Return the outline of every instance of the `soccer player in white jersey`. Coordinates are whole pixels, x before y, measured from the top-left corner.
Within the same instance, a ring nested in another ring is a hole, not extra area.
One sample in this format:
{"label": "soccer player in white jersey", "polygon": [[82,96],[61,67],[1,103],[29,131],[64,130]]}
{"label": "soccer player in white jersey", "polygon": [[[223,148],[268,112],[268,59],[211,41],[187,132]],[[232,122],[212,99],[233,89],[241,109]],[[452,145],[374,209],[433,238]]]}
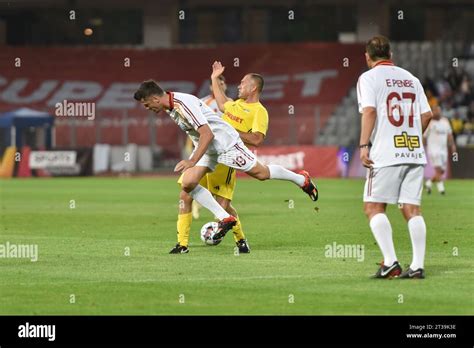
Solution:
{"label": "soccer player in white jersey", "polygon": [[431,194],[433,182],[436,183],[438,192],[444,195],[445,191],[443,176],[447,168],[448,156],[448,144],[452,153],[456,153],[456,148],[451,127],[449,120],[441,115],[441,109],[439,106],[435,106],[433,112],[433,117],[429,125],[424,134],[424,138],[426,142],[428,155],[431,164],[434,168],[435,172],[434,176],[426,181],[425,185],[428,194]]}
{"label": "soccer player in white jersey", "polygon": [[[210,107],[219,117],[222,117],[222,112],[220,111],[212,89],[212,81],[211,79],[209,88],[211,93],[201,99],[204,103]],[[192,216],[194,219],[198,219],[200,215],[199,212],[200,206],[197,202],[193,200],[192,203]],[[193,143],[191,138],[187,136],[185,147],[186,156],[190,156],[193,150]],[[218,79],[220,86],[224,92],[228,89],[226,84],[224,75],[220,75]]]}
{"label": "soccer player in white jersey", "polygon": [[[369,168],[364,190],[364,211],[369,220],[370,227],[384,258],[382,263],[374,278],[425,278],[424,262],[426,243],[426,226],[420,210],[421,198],[423,187],[423,174],[426,161],[422,140],[423,132],[428,125],[432,115],[426,96],[418,79],[409,72],[394,65],[391,59],[390,43],[386,37],[376,36],[367,42],[365,55],[367,64],[370,69],[359,77],[357,85],[358,107],[361,114],[360,157],[364,166]],[[412,243],[413,253],[412,262],[407,270],[402,271],[396,255],[392,237],[392,228],[386,213],[386,204],[398,204],[408,224],[408,228]]]}
{"label": "soccer player in white jersey", "polygon": [[[306,171],[302,171],[298,174],[288,170],[279,165],[264,165],[258,161],[256,156],[245,146],[238,133],[234,128],[215,113],[197,97],[189,94],[165,91],[154,80],[149,80],[142,83],[134,95],[134,99],[141,102],[144,107],[156,113],[162,110],[166,111],[175,123],[192,138],[195,148],[190,158],[179,162],[174,168],[174,172],[183,172],[180,197],[181,200],[188,194],[201,205],[212,212],[219,219],[218,230],[213,239],[221,239],[237,223],[237,219],[221,207],[209,191],[199,184],[200,181],[205,174],[213,171],[219,162],[223,164],[246,173],[259,180],[275,179],[289,181],[295,183],[315,202],[318,198],[318,192],[309,175]],[[188,247],[178,244],[169,252],[175,254],[189,252]],[[180,204],[180,213],[182,208]]]}

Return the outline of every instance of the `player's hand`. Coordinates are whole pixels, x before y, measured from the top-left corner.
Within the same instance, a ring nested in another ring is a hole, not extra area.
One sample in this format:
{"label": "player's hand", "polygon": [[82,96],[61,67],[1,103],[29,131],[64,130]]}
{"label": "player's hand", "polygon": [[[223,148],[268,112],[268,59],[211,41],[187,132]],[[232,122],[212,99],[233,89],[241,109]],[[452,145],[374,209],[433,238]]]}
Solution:
{"label": "player's hand", "polygon": [[182,160],[175,166],[174,171],[175,172],[183,172],[189,168],[193,167],[195,166],[195,162],[190,160]]}
{"label": "player's hand", "polygon": [[360,149],[360,159],[364,167],[368,168],[372,168],[373,163],[374,163],[369,157],[369,149],[366,147]]}
{"label": "player's hand", "polygon": [[212,66],[213,72],[212,70],[211,79],[216,78],[223,74],[225,67],[223,66],[222,65],[220,61],[215,61]]}

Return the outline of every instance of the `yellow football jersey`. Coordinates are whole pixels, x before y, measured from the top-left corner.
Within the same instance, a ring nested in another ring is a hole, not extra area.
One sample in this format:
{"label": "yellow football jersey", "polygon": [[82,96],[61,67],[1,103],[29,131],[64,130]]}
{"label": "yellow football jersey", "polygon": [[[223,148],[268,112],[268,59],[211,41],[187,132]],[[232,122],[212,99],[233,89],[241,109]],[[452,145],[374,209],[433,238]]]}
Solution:
{"label": "yellow football jersey", "polygon": [[259,132],[266,135],[268,128],[268,113],[264,106],[260,102],[254,103],[246,103],[242,98],[235,101],[229,101],[224,104],[224,113],[222,118],[237,130],[243,132],[251,133],[252,132]]}

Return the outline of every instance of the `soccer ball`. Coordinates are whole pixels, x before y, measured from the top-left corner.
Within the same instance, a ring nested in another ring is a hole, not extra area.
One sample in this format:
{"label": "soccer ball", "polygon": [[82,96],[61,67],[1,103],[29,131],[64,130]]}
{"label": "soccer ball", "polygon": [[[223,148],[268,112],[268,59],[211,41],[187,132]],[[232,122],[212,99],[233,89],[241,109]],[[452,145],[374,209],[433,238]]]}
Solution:
{"label": "soccer ball", "polygon": [[207,245],[217,245],[221,242],[223,238],[217,239],[219,240],[214,240],[213,237],[218,230],[218,223],[216,222],[209,222],[205,224],[204,224],[201,229],[201,240]]}

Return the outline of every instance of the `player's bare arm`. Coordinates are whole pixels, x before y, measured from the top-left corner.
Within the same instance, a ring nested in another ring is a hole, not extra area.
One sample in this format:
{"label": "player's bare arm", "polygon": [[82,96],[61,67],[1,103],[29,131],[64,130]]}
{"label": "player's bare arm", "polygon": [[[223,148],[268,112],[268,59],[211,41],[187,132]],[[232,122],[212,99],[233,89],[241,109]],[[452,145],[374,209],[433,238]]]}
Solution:
{"label": "player's bare arm", "polygon": [[456,145],[452,134],[448,134],[448,144],[451,150],[451,153],[456,153],[457,151]]}
{"label": "player's bare arm", "polygon": [[372,168],[373,161],[369,157],[369,150],[370,137],[374,128],[375,123],[377,115],[375,107],[365,107],[362,114],[361,121],[361,127],[360,144],[359,142],[360,150],[360,158],[364,166],[368,168]]}
{"label": "player's bare arm", "polygon": [[433,115],[431,111],[421,114],[422,129],[423,133],[424,133],[428,126]]}
{"label": "player's bare arm", "polygon": [[242,132],[238,131],[239,134],[242,140],[245,144],[257,147],[261,145],[266,137],[260,132],[249,132],[251,133]]}
{"label": "player's bare arm", "polygon": [[182,160],[175,166],[174,171],[177,172],[182,172],[189,168],[193,167],[201,158],[207,150],[210,144],[214,140],[214,135],[209,125],[205,124],[198,128],[198,131],[200,135],[198,145],[192,156],[189,160]]}
{"label": "player's bare arm", "polygon": [[429,128],[427,131],[423,132],[422,140],[423,146],[425,146],[426,148],[427,144],[427,140],[429,131]]}
{"label": "player's bare arm", "polygon": [[224,104],[228,101],[233,101],[233,99],[227,97],[219,81],[218,77],[223,74],[225,68],[220,61],[215,61],[212,66],[213,71],[211,75],[212,87],[213,91],[219,110],[224,111]]}

